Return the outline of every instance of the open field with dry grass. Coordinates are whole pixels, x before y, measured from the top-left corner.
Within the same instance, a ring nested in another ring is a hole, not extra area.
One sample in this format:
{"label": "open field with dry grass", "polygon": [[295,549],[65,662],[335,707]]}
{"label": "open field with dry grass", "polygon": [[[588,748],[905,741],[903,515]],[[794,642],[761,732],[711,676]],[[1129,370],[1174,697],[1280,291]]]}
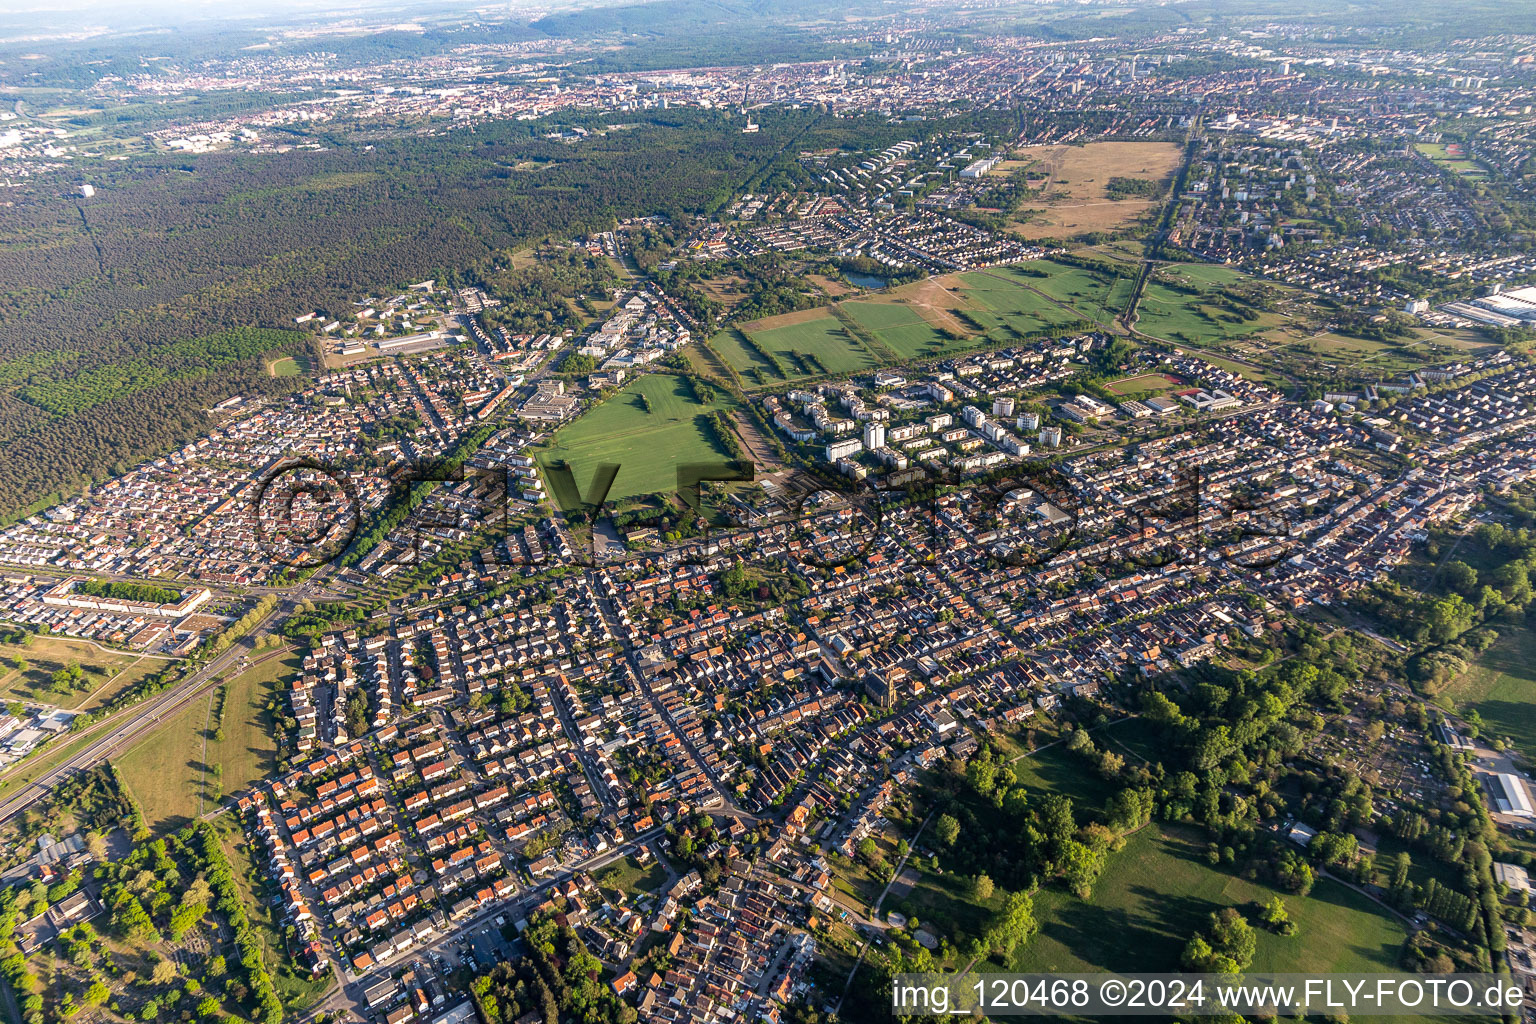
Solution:
{"label": "open field with dry grass", "polygon": [[827,295],[834,298],[848,294],[853,291],[847,284],[824,275],[813,274],[806,277]]}
{"label": "open field with dry grass", "polygon": [[708,297],[722,304],[727,310],[733,309],[746,298],[746,292],[741,289],[745,283],[743,279],[736,275],[726,275],[721,277],[704,279],[696,282],[696,286]]}
{"label": "open field with dry grass", "polygon": [[741,329],[751,334],[802,324],[823,318],[829,315],[829,309],[825,306],[819,306],[792,312],[766,317],[741,324]]}
{"label": "open field with dry grass", "polygon": [[1043,171],[1047,178],[1044,197],[1027,200],[1020,219],[1012,229],[1025,238],[1068,238],[1122,228],[1156,207],[1162,200],[1146,198],[1109,199],[1106,189],[1113,177],[1146,179],[1164,184],[1171,181],[1181,162],[1184,150],[1173,142],[1098,142],[1080,146],[1030,146],[1015,152],[1017,157],[1033,163],[1032,171]]}

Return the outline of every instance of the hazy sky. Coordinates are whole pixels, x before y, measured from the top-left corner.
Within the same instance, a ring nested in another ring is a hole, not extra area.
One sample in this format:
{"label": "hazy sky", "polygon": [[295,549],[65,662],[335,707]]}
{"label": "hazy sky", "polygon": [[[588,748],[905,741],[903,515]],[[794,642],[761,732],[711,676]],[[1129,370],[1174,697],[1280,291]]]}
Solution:
{"label": "hazy sky", "polygon": [[[409,0],[0,0],[0,14],[12,22],[32,16],[37,18],[39,28],[69,24],[80,26],[120,26],[173,25],[231,18],[245,20],[298,13],[310,14],[335,10],[355,13],[361,10],[391,11],[407,5]],[[468,6],[467,2],[443,6]]]}

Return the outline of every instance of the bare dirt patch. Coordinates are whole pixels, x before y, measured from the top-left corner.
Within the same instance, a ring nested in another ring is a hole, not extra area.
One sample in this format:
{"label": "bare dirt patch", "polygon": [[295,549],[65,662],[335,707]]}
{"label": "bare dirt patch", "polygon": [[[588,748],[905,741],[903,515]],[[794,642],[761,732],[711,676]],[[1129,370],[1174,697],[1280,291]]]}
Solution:
{"label": "bare dirt patch", "polygon": [[1035,162],[1035,169],[1047,175],[1044,197],[1027,200],[1024,219],[1013,224],[1012,229],[1025,238],[1064,238],[1123,227],[1159,204],[1160,200],[1132,198],[1117,201],[1109,198],[1106,190],[1111,177],[1142,178],[1167,185],[1182,161],[1183,149],[1173,142],[1098,142],[1080,146],[1059,145],[1027,147],[1015,152],[1017,157]]}

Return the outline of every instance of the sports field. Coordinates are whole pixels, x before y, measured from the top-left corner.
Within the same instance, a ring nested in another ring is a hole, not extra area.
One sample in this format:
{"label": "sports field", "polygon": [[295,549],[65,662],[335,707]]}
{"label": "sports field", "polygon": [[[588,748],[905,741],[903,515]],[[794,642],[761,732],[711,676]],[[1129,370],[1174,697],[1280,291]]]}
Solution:
{"label": "sports field", "polygon": [[569,465],[582,495],[587,495],[598,464],[617,463],[620,467],[608,496],[609,501],[651,494],[675,492],[677,484],[676,472],[678,465],[723,460],[730,454],[717,442],[713,426],[704,420],[711,409],[733,409],[735,404],[724,391],[716,390],[713,405],[706,407],[697,401],[686,377],[657,373],[640,377],[560,430],[537,457],[544,472],[562,461]]}
{"label": "sports field", "polygon": [[[219,699],[212,689],[114,760],[134,797],[142,807],[147,825],[160,835],[180,827],[194,816],[217,806],[222,795],[236,792],[276,771],[274,728],[264,709],[278,681],[299,672],[301,660],[297,653],[287,653],[254,666],[226,682],[222,723],[215,715]],[[214,765],[221,765],[221,776],[214,772]],[[216,738],[220,727],[224,738]]]}
{"label": "sports field", "polygon": [[1106,390],[1117,395],[1123,395],[1149,393],[1155,395],[1160,395],[1180,386],[1180,382],[1170,375],[1159,373],[1150,373],[1122,379],[1105,385]]}
{"label": "sports field", "polygon": [[1506,634],[1477,660],[1476,664],[1446,689],[1445,694],[1463,715],[1475,709],[1484,721],[1484,735],[1512,738],[1516,748],[1530,758],[1536,758],[1536,631],[1526,626]]}
{"label": "sports field", "polygon": [[[73,710],[91,710],[104,704],[129,686],[166,665],[165,659],[143,657],[135,653],[99,648],[84,640],[52,636],[36,636],[26,645],[0,644],[0,699],[30,701]],[[52,692],[52,675],[77,663],[84,674],[78,686],[63,692]],[[18,660],[25,664],[25,671],[16,667]]]}
{"label": "sports field", "polygon": [[1459,143],[1420,143],[1415,146],[1417,151],[1428,158],[1436,165],[1473,179],[1487,179],[1487,172],[1480,164],[1466,156]]}
{"label": "sports field", "polygon": [[1085,902],[1054,888],[1041,889],[1035,896],[1035,912],[1042,931],[1017,951],[1007,970],[1026,972],[1151,972],[1177,970],[1181,950],[1192,935],[1206,926],[1210,914],[1232,905],[1251,917],[1257,904],[1278,893],[1300,928],[1294,937],[1281,937],[1258,926],[1257,952],[1251,968],[1256,972],[1389,972],[1395,970],[1407,932],[1402,924],[1372,902],[1335,881],[1320,880],[1307,898],[1286,894],[1259,882],[1250,882],[1204,862],[1204,846],[1191,831],[1146,827],[1130,838],[1123,850],[1112,855],[1091,900]]}

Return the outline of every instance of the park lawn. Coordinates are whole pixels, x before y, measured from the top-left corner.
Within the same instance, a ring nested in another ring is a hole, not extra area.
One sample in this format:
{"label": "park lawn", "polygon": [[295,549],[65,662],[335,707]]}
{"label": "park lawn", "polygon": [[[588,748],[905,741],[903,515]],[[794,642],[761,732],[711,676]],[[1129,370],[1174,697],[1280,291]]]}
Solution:
{"label": "park lawn", "polygon": [[[113,760],[132,794],[140,802],[148,828],[163,835],[184,826],[190,819],[216,807],[224,794],[236,792],[275,772],[275,740],[264,707],[278,679],[297,673],[301,664],[298,654],[288,653],[255,666],[224,683],[226,706],[223,719],[224,740],[215,739],[215,688],[200,696],[175,716]],[[222,765],[222,788],[211,768],[215,765]]]}
{"label": "park lawn", "polygon": [[1444,696],[1452,701],[1461,714],[1476,710],[1484,721],[1483,736],[1510,737],[1516,749],[1529,758],[1536,759],[1536,631],[1526,627],[1506,633],[1480,657],[1472,668],[1447,687]]}
{"label": "park lawn", "polygon": [[1129,751],[1128,761],[1139,758],[1147,762],[1160,763],[1166,751],[1159,726],[1145,718],[1132,716],[1122,719],[1092,734],[1098,747],[1126,756]]}
{"label": "park lawn", "polygon": [[1406,338],[1399,341],[1386,341],[1348,336],[1330,332],[1312,333],[1293,325],[1268,331],[1263,336],[1263,342],[1291,357],[1312,360],[1329,367],[1372,372],[1387,376],[1412,370],[1429,362],[1452,358],[1458,354],[1459,346],[1450,340],[1443,342]]}
{"label": "park lawn", "polygon": [[1170,268],[1179,275],[1197,283],[1213,287],[1224,287],[1244,281],[1248,276],[1241,271],[1217,264],[1201,263],[1184,263]]}
{"label": "park lawn", "polygon": [[909,890],[899,880],[892,888],[882,905],[882,913],[894,910],[916,919],[921,926],[941,938],[948,938],[953,945],[956,936],[980,935],[985,932],[990,917],[1002,908],[1006,894],[998,890],[985,902],[977,903],[970,891],[971,879],[958,874],[937,875],[930,868],[914,869],[910,863],[903,874],[917,873],[916,883]]}
{"label": "park lawn", "polygon": [[1410,860],[1409,880],[1423,887],[1433,878],[1443,885],[1458,890],[1464,888],[1463,872],[1456,866],[1450,865],[1420,849],[1415,849],[1406,842],[1384,831],[1376,838],[1376,854],[1374,859],[1375,881],[1384,888],[1389,886],[1395,865],[1396,857],[1400,852],[1408,852]]}
{"label": "park lawn", "polygon": [[297,376],[303,371],[299,363],[294,357],[284,357],[273,362],[269,368],[270,374],[275,377],[286,377]]}
{"label": "park lawn", "polygon": [[[827,374],[851,373],[874,368],[880,361],[840,323],[829,314],[799,322],[759,330],[749,325],[743,330],[760,346],[777,357],[788,371],[788,380]],[[815,362],[807,361],[804,356],[814,357]]]}
{"label": "park lawn", "polygon": [[[613,501],[660,493],[672,494],[677,488],[677,467],[690,463],[719,462],[731,456],[717,441],[713,425],[705,422],[705,415],[713,409],[733,409],[736,403],[724,392],[716,388],[714,405],[707,407],[696,401],[687,378],[654,372],[640,377],[557,432],[537,457],[546,477],[552,467],[563,461],[570,466],[581,494],[586,497],[599,464],[617,463],[620,467],[607,499]],[[643,394],[650,411],[640,401]]]}
{"label": "park lawn", "polygon": [[626,855],[623,859],[599,870],[594,877],[601,887],[619,891],[629,897],[644,893],[656,893],[666,884],[667,872],[654,858],[648,866],[641,866],[632,855]]}
{"label": "park lawn", "polygon": [[[35,636],[28,645],[0,644],[0,699],[30,701],[73,710],[88,711],[104,705],[119,693],[166,665],[165,659],[143,657],[133,652],[101,649],[85,641],[59,636]],[[86,673],[88,686],[61,695],[49,692],[51,676],[71,663],[78,663]],[[18,672],[14,666],[19,658],[27,663],[27,672]]]}
{"label": "park lawn", "polygon": [[[1122,271],[1110,276],[1101,272],[1058,262],[1050,259],[1041,259],[999,268],[1022,283],[1078,310],[1086,318],[1108,322],[1124,310],[1139,272],[1137,266],[1125,264]],[[1043,272],[1045,276],[1040,278],[1028,272]]]}
{"label": "park lawn", "polygon": [[1129,838],[1123,850],[1113,855],[1089,902],[1053,888],[1037,891],[1034,909],[1042,930],[1016,953],[1005,969],[1023,972],[1153,972],[1177,970],[1180,953],[1190,937],[1205,927],[1211,914],[1232,905],[1251,918],[1258,904],[1277,894],[1282,897],[1299,932],[1290,938],[1276,935],[1257,924],[1257,950],[1251,969],[1256,972],[1387,972],[1395,970],[1408,932],[1390,913],[1336,881],[1321,878],[1307,898],[1283,893],[1265,884],[1247,881],[1204,861],[1204,844],[1190,831],[1149,826]]}
{"label": "park lawn", "polygon": [[1168,287],[1156,277],[1146,283],[1137,311],[1136,330],[1162,340],[1200,346],[1210,345],[1274,328],[1284,323],[1284,318],[1274,313],[1256,311],[1256,318],[1244,320],[1231,310],[1216,305],[1223,297],[1223,288],[1243,276],[1227,269],[1200,264],[1163,269],[1160,274],[1174,273],[1202,291],[1198,294],[1186,294]]}
{"label": "park lawn", "polygon": [[[843,897],[841,901],[844,905],[854,907],[866,912],[872,907],[885,891],[887,884],[874,878],[862,862],[856,860],[843,865],[834,865],[832,888],[841,892]],[[829,894],[836,901],[836,893]]]}
{"label": "park lawn", "polygon": [[[1038,790],[1064,795],[1072,799],[1076,811],[1098,814],[1114,789],[1094,771],[1085,757],[1068,751],[1063,741],[1042,747],[1011,764],[1018,783],[1033,791]],[[1097,733],[1092,733],[1096,746],[1102,746]]]}

